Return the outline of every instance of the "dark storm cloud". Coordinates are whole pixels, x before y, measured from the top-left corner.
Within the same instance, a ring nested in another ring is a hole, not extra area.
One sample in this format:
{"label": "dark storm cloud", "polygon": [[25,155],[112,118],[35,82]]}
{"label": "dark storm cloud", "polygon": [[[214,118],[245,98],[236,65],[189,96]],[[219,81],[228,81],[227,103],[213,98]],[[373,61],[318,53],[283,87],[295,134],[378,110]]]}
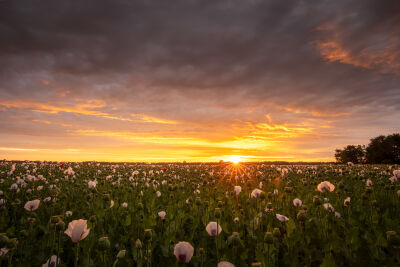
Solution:
{"label": "dark storm cloud", "polygon": [[[147,89],[160,91],[172,88],[190,96],[192,90],[218,90],[217,96],[221,98],[230,91],[246,90],[251,101],[264,97],[278,101],[282,93],[293,95],[300,106],[308,102],[330,104],[336,100],[326,99],[320,94],[329,91],[333,97],[340,97],[347,92],[361,93],[369,96],[364,100],[361,95],[362,106],[372,100],[373,94],[398,90],[399,84],[397,75],[384,75],[372,67],[366,72],[364,64],[344,66],[335,60],[330,64],[325,64],[324,59],[316,48],[315,42],[327,40],[330,34],[340,35],[340,42],[351,55],[357,54],[360,48],[373,46],[383,52],[387,47],[388,37],[398,32],[399,4],[395,1],[334,1],[307,1],[180,1],[174,2],[149,1],[1,1],[0,26],[1,37],[0,52],[3,59],[0,66],[3,73],[48,72],[52,75],[71,75],[76,79],[75,84],[83,83],[83,78],[93,77],[91,84],[96,83],[98,76],[106,76],[117,79],[118,75],[125,74],[129,77],[121,81],[126,87],[117,92],[123,96],[142,91],[134,85],[142,82]],[[393,69],[399,68],[399,56],[393,59],[378,58]],[[335,25],[334,32],[314,29],[324,24]],[[391,50],[399,50],[399,44],[396,38]],[[93,90],[106,94],[115,88]],[[21,76],[17,75],[10,83],[17,83]],[[358,97],[351,97],[351,101],[358,101]],[[292,102],[290,97],[284,101]],[[7,86],[4,90],[14,86]]]}

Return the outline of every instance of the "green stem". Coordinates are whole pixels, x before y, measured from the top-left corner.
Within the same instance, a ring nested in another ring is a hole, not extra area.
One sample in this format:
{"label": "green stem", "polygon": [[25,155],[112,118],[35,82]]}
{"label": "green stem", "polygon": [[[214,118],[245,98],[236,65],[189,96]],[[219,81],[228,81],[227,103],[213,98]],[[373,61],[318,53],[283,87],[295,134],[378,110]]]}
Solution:
{"label": "green stem", "polygon": [[79,252],[79,241],[76,245],[75,252],[75,261],[74,266],[76,267],[78,266]]}
{"label": "green stem", "polygon": [[57,252],[56,266],[58,265],[59,257],[60,249],[60,245],[61,235],[62,231],[59,231],[58,239]]}
{"label": "green stem", "polygon": [[12,265],[12,260],[13,252],[11,252],[10,256],[9,254],[8,263],[8,267],[11,267]]}

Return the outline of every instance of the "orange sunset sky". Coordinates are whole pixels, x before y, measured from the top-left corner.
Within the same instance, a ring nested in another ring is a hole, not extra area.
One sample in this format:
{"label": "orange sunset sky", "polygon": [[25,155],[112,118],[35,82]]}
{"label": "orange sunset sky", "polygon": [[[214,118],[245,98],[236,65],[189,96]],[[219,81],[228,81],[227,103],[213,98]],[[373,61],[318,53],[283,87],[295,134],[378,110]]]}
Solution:
{"label": "orange sunset sky", "polygon": [[237,0],[205,1],[55,1],[0,1],[0,157],[11,160],[104,161],[217,161],[239,155],[243,161],[334,161],[334,150],[349,144],[367,144],[370,138],[383,134],[391,134],[400,131],[400,6],[398,1],[241,1]]}

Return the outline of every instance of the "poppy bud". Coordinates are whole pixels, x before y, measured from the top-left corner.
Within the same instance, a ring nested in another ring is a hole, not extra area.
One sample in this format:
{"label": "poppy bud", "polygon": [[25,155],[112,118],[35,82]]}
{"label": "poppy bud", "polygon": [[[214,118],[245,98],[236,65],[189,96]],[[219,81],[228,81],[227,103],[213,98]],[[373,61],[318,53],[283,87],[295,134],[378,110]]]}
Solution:
{"label": "poppy bud", "polygon": [[267,244],[272,244],[273,242],[273,234],[270,232],[266,232],[264,239]]}
{"label": "poppy bud", "polygon": [[272,192],[268,192],[267,195],[268,200],[271,200],[273,195],[273,193]]}
{"label": "poppy bud", "polygon": [[272,209],[273,207],[272,203],[270,202],[268,202],[266,206],[268,209]]}
{"label": "poppy bud", "polygon": [[142,247],[142,241],[141,243],[140,239],[137,239],[135,243],[135,245],[137,249],[141,249]]}
{"label": "poppy bud", "polygon": [[97,219],[95,215],[92,215],[89,219],[89,220],[92,224],[96,223]]}
{"label": "poppy bud", "polygon": [[110,248],[110,242],[108,237],[102,237],[98,239],[98,249],[101,251],[105,251]]}
{"label": "poppy bud", "polygon": [[126,254],[126,250],[120,250],[117,255],[117,259],[121,259],[125,257]]}

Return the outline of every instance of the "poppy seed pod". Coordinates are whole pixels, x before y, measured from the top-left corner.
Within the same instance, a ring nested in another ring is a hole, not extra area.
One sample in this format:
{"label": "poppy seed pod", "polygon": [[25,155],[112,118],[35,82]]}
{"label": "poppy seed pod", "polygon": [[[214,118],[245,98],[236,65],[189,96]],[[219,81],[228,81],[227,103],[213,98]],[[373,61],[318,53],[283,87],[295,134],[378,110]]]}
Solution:
{"label": "poppy seed pod", "polygon": [[12,250],[16,248],[18,244],[18,240],[15,238],[11,238],[13,239],[8,239],[6,245],[6,246],[8,249]]}
{"label": "poppy seed pod", "polygon": [[93,224],[95,224],[97,221],[97,219],[95,215],[92,215],[89,219],[89,221]]}
{"label": "poppy seed pod", "polygon": [[215,211],[215,217],[217,218],[221,218],[221,209],[220,208],[216,208]]}
{"label": "poppy seed pod", "polygon": [[240,242],[240,240],[239,233],[237,232],[233,232],[231,236],[229,236],[227,242],[228,240],[228,244],[233,246],[235,247],[239,246]]}
{"label": "poppy seed pod", "polygon": [[307,220],[307,214],[305,210],[300,210],[297,215],[297,220],[303,222]]}
{"label": "poppy seed pod", "polygon": [[101,251],[105,251],[109,249],[110,247],[110,242],[108,237],[102,237],[98,239],[98,249]]}
{"label": "poppy seed pod", "polygon": [[264,241],[268,244],[272,244],[273,242],[273,234],[270,232],[266,232],[264,239]]}
{"label": "poppy seed pod", "polygon": [[56,225],[56,229],[59,231],[63,231],[65,228],[65,223],[62,221],[61,221],[57,224]]}
{"label": "poppy seed pod", "polygon": [[61,220],[62,219],[58,216],[52,216],[50,219],[50,223],[52,224],[56,224],[60,222]]}
{"label": "poppy seed pod", "polygon": [[274,228],[273,231],[273,236],[276,238],[280,238],[281,237],[281,233],[279,228]]}
{"label": "poppy seed pod", "polygon": [[9,239],[6,235],[5,233],[1,233],[0,236],[0,247],[4,247],[7,243]]}
{"label": "poppy seed pod", "polygon": [[149,242],[152,240],[152,233],[151,231],[153,230],[149,229],[145,229],[144,231],[145,231],[144,237],[144,241]]}
{"label": "poppy seed pod", "polygon": [[195,203],[198,207],[199,206],[201,205],[201,199],[200,198],[196,198]]}
{"label": "poppy seed pod", "polygon": [[320,197],[316,195],[316,196],[313,197],[313,204],[316,205],[317,205],[317,206],[322,204],[322,201]]}
{"label": "poppy seed pod", "polygon": [[400,236],[394,231],[388,231],[386,232],[387,236],[388,243],[390,246],[394,246],[396,247],[400,246]]}
{"label": "poppy seed pod", "polygon": [[200,248],[196,251],[198,251],[198,255],[200,256],[204,255],[204,248]]}

